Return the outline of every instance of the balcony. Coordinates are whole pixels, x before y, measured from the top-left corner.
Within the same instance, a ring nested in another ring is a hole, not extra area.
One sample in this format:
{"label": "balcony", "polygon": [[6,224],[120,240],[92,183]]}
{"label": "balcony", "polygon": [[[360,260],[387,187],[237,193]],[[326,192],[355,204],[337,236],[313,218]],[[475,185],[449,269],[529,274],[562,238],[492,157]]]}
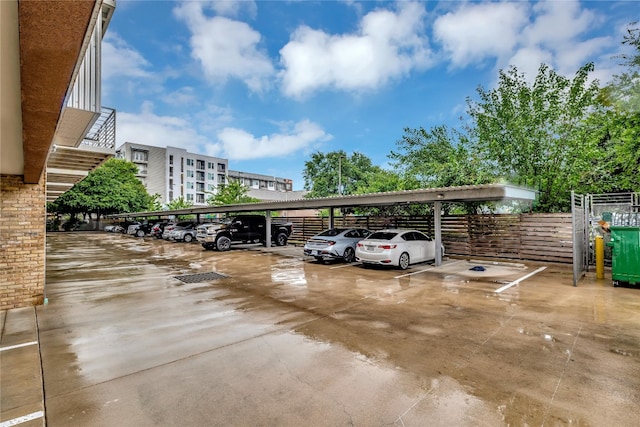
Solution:
{"label": "balcony", "polygon": [[47,175],[46,180],[47,202],[52,202],[78,182],[88,175],[88,172],[96,168],[115,154],[115,139],[116,111],[110,108],[103,107],[101,113],[95,121],[89,131],[77,146],[61,145],[54,145],[48,158],[46,171]]}

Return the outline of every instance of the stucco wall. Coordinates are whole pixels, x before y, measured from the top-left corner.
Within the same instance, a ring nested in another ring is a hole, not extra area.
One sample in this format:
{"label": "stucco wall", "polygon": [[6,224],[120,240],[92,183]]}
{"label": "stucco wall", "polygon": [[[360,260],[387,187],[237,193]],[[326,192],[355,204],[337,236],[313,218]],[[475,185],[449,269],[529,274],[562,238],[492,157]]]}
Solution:
{"label": "stucco wall", "polygon": [[22,176],[8,175],[0,175],[0,306],[2,310],[39,304],[44,300],[45,267],[46,217],[46,199],[44,175],[38,184],[23,184]]}

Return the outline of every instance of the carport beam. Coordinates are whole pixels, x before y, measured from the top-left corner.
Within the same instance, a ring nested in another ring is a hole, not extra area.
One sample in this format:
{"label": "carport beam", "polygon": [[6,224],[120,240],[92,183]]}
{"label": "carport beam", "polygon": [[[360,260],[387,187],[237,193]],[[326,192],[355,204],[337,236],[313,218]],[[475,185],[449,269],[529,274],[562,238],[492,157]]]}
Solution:
{"label": "carport beam", "polygon": [[441,216],[442,202],[438,201],[434,201],[434,218],[435,258],[435,265],[439,267],[442,263],[442,255],[441,248],[442,244],[441,229]]}

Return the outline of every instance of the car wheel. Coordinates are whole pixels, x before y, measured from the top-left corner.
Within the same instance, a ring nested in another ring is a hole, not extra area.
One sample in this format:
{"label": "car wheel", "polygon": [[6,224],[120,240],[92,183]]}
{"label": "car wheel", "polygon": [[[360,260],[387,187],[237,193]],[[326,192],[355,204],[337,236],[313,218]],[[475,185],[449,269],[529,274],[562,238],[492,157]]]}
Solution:
{"label": "car wheel", "polygon": [[193,240],[193,236],[190,234],[185,234],[184,238],[184,242],[189,243]]}
{"label": "car wheel", "polygon": [[409,267],[410,263],[409,253],[403,252],[400,256],[399,258],[398,265],[400,269],[405,270]]}
{"label": "car wheel", "polygon": [[320,263],[323,263],[324,259],[321,257],[315,257],[315,260]]}
{"label": "car wheel", "polygon": [[139,230],[136,232],[136,236],[139,237],[144,237],[145,234],[143,230]]}
{"label": "car wheel", "polygon": [[217,249],[220,251],[226,251],[230,249],[231,241],[228,237],[225,236],[221,236],[217,238],[216,243]]}
{"label": "car wheel", "polygon": [[285,246],[287,243],[288,238],[286,234],[287,233],[278,233],[276,237],[276,245],[279,246]]}
{"label": "car wheel", "polygon": [[351,263],[354,261],[355,257],[355,252],[353,248],[349,247],[347,247],[344,252],[343,255],[344,262]]}

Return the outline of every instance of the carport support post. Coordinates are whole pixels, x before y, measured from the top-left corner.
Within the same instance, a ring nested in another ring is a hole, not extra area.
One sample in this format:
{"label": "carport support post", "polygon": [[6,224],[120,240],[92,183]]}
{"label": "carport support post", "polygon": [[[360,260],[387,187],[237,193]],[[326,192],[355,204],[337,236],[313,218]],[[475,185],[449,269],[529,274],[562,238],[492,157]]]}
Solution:
{"label": "carport support post", "polygon": [[329,224],[328,228],[330,229],[334,228],[335,215],[334,210],[336,208],[330,207],[329,210]]}
{"label": "carport support post", "polygon": [[270,246],[271,248],[271,238],[272,240],[271,231],[271,211],[267,209],[265,216],[265,247],[269,248]]}
{"label": "carport support post", "polygon": [[441,231],[441,216],[442,202],[438,201],[434,201],[434,227],[435,249],[435,265],[439,267],[442,263],[442,255],[441,248],[442,244]]}

